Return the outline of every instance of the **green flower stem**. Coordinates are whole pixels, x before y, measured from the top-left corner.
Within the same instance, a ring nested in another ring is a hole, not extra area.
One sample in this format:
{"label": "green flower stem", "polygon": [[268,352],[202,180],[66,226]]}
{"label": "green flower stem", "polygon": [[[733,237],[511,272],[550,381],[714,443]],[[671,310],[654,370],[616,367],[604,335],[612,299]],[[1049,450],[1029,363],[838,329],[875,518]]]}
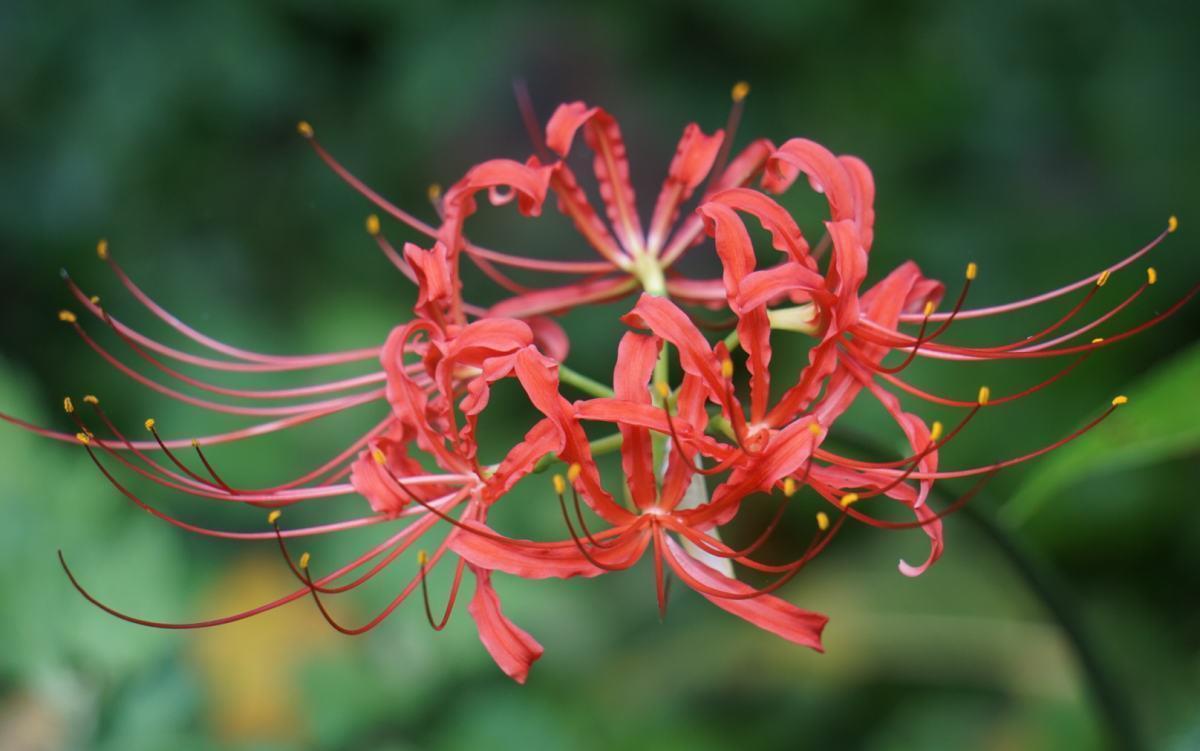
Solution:
{"label": "green flower stem", "polygon": [[570,368],[564,364],[559,363],[558,369],[560,381],[572,386],[585,393],[597,397],[613,397],[614,393],[611,388]]}
{"label": "green flower stem", "polygon": [[[589,446],[592,456],[599,456],[618,451],[622,443],[622,436],[619,432],[590,442]],[[558,459],[554,454],[546,454],[534,466],[533,473],[539,473],[543,472]]]}
{"label": "green flower stem", "polygon": [[[1008,528],[988,512],[972,504],[958,511],[979,529],[1003,556],[1056,623],[1077,659],[1084,681],[1096,705],[1095,710],[1100,720],[1108,729],[1112,748],[1122,751],[1137,751],[1142,748],[1129,699],[1122,696],[1117,683],[1107,670],[1095,645],[1088,635],[1076,602],[1050,563],[1039,556]],[[842,434],[837,436],[837,441],[870,455],[885,456],[887,452],[867,439]],[[949,505],[953,501],[940,486],[935,484],[931,493]]]}

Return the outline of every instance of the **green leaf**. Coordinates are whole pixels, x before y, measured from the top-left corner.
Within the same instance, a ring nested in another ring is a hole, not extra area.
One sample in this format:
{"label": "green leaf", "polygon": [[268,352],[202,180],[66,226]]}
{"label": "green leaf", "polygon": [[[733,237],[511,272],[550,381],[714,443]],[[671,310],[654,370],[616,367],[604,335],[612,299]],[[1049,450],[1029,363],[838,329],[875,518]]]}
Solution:
{"label": "green leaf", "polygon": [[1030,477],[1013,499],[1001,511],[1002,519],[1013,526],[1028,521],[1054,495],[1086,475],[1091,476],[1148,465],[1200,450],[1200,401],[1195,398],[1195,390],[1200,381],[1200,345],[1194,345],[1154,371],[1131,389],[1129,403],[1088,434],[1051,454]]}

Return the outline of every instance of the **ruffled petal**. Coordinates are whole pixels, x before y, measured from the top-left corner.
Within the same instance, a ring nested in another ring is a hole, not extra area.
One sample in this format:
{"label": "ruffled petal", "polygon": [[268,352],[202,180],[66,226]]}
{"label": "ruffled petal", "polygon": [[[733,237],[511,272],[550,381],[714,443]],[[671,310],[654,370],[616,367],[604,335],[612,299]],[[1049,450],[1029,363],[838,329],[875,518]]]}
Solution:
{"label": "ruffled petal", "polygon": [[470,567],[476,578],[475,594],[468,606],[468,611],[476,623],[480,640],[501,670],[518,683],[524,683],[532,664],[542,656],[544,649],[536,640],[506,617],[501,611],[499,599],[490,581],[490,572],[475,566]]}
{"label": "ruffled petal", "polygon": [[698,591],[714,604],[758,627],[794,643],[822,652],[821,634],[828,620],[827,616],[799,608],[777,597],[769,595],[738,599],[718,596],[705,589],[711,589],[742,596],[756,592],[754,588],[742,582],[725,576],[687,554],[677,542],[664,534],[665,547],[668,562],[681,578],[699,585]]}
{"label": "ruffled petal", "polygon": [[771,192],[780,193],[788,189],[801,173],[807,174],[811,188],[818,193],[824,193],[829,204],[832,221],[855,220],[857,208],[854,185],[842,162],[826,148],[808,139],[794,138],[784,143],[768,160],[762,183],[764,188]]}
{"label": "ruffled petal", "polygon": [[688,200],[696,189],[707,177],[724,139],[723,131],[718,131],[711,135],[705,135],[696,124],[689,124],[684,131],[668,170],[668,174],[658,197],[652,218],[647,243],[653,253],[659,249],[678,216],[680,205]]}
{"label": "ruffled petal", "polygon": [[[543,543],[514,539],[497,539],[494,531],[479,522],[466,522],[467,529],[455,530],[449,538],[449,548],[473,565],[518,576],[525,579],[570,578],[581,576],[590,578],[605,574],[608,569],[595,566],[573,542]],[[639,560],[650,538],[642,525],[622,527],[618,537],[610,537],[611,547],[596,550],[593,556],[610,569],[623,569],[632,566]]]}
{"label": "ruffled petal", "polygon": [[[620,341],[613,377],[615,398],[638,404],[649,405],[651,401],[648,389],[648,382],[653,373],[661,346],[661,341],[654,337],[627,332]],[[622,436],[621,455],[623,468],[633,501],[638,508],[645,509],[654,504],[657,494],[650,433],[646,428],[619,421],[618,426]]]}

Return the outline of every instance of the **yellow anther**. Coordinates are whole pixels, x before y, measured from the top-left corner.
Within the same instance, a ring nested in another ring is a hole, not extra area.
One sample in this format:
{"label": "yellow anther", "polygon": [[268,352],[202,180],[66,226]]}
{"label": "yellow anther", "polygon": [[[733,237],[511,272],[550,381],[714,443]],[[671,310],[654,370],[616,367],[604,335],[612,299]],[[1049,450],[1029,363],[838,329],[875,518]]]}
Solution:
{"label": "yellow anther", "polygon": [[83,397],[83,401],[90,404],[95,405],[99,405],[99,400],[96,396],[89,394]]}
{"label": "yellow anther", "polygon": [[966,272],[966,280],[973,280],[976,278],[978,269],[976,262],[970,262],[967,267]]}
{"label": "yellow anther", "polygon": [[1176,216],[1173,215],[1168,218],[1168,233],[1172,233],[1176,231],[1178,227],[1178,220]]}
{"label": "yellow anther", "polygon": [[930,434],[930,441],[936,443],[942,435],[943,431],[943,424],[939,421],[934,421],[931,427]]}
{"label": "yellow anther", "polygon": [[829,527],[829,519],[826,513],[822,511],[823,512],[817,512],[816,519],[819,530],[826,531]]}
{"label": "yellow anther", "polygon": [[75,437],[80,443],[84,445],[88,445],[91,439],[90,436],[83,432],[78,432]]}
{"label": "yellow anther", "polygon": [[66,396],[63,400],[63,407],[65,412],[69,414],[74,411],[74,405],[70,397]]}
{"label": "yellow anther", "polygon": [[190,441],[192,447],[197,449],[200,447],[200,443],[198,439],[194,438]]}
{"label": "yellow anther", "polygon": [[793,496],[796,490],[796,484],[795,479],[789,476],[784,479],[783,488],[784,495],[789,498]]}
{"label": "yellow anther", "polygon": [[374,460],[378,465],[382,465],[386,464],[386,457],[383,451],[378,448],[374,448],[371,453]]}
{"label": "yellow anther", "polygon": [[365,225],[367,232],[374,237],[380,233],[380,220],[376,214],[369,214],[365,221]]}
{"label": "yellow anther", "polygon": [[428,553],[424,550],[419,550],[417,554],[417,559],[418,565],[422,568],[427,565],[428,561]]}
{"label": "yellow anther", "polygon": [[580,477],[582,470],[582,466],[578,463],[572,463],[568,468],[566,477],[569,482],[573,483]]}
{"label": "yellow anther", "polygon": [[308,568],[310,561],[310,552],[304,552],[301,556],[299,560],[299,566],[302,570],[306,570]]}
{"label": "yellow anther", "polygon": [[723,378],[728,379],[732,377],[734,372],[734,368],[732,360],[728,357],[721,360],[721,374]]}
{"label": "yellow anther", "polygon": [[981,386],[978,393],[977,401],[980,406],[986,406],[990,400],[990,389],[986,386]]}
{"label": "yellow anther", "polygon": [[744,81],[739,81],[732,87],[731,94],[732,101],[737,102],[743,101],[750,92],[750,86],[748,82]]}
{"label": "yellow anther", "polygon": [[1110,275],[1110,270],[1104,270],[1096,280],[1096,287],[1102,287],[1106,284],[1109,279]]}
{"label": "yellow anther", "polygon": [[155,419],[149,417],[144,424],[147,431],[153,431],[155,427],[156,423]]}
{"label": "yellow anther", "polygon": [[432,202],[437,202],[440,198],[442,194],[442,189],[441,185],[437,183],[428,185],[427,192],[428,199]]}
{"label": "yellow anther", "polygon": [[1120,406],[1128,403],[1128,397],[1124,395],[1119,395],[1114,397],[1112,401],[1112,406]]}
{"label": "yellow anther", "polygon": [[655,390],[659,397],[665,399],[669,397],[670,393],[670,388],[666,382],[662,381],[656,381],[654,385]]}
{"label": "yellow anther", "polygon": [[1097,337],[1092,340],[1091,341],[1092,344],[1098,344],[1103,342],[1105,338],[1101,337]]}
{"label": "yellow anther", "polygon": [[277,509],[270,512],[267,518],[268,525],[275,525],[282,516],[282,511]]}
{"label": "yellow anther", "polygon": [[107,260],[109,256],[109,251],[107,239],[102,238],[97,242],[96,249],[97,256],[101,260]]}
{"label": "yellow anther", "polygon": [[840,504],[844,509],[855,503],[859,500],[859,495],[856,493],[846,493],[840,500]]}
{"label": "yellow anther", "polygon": [[814,421],[809,424],[808,429],[811,434],[815,437],[820,435],[822,429],[819,423]]}
{"label": "yellow anther", "polygon": [[932,300],[928,300],[925,304],[923,313],[924,317],[929,317],[934,311],[936,306]]}
{"label": "yellow anther", "polygon": [[68,323],[75,323],[77,319],[76,315],[72,312],[68,310],[61,310],[58,314],[59,320]]}
{"label": "yellow anther", "polygon": [[314,135],[314,131],[311,125],[306,121],[298,121],[297,128],[297,132],[302,136],[306,138],[312,138]]}
{"label": "yellow anther", "polygon": [[89,299],[92,304],[97,306],[100,304],[101,298],[97,295],[92,295]]}
{"label": "yellow anther", "polygon": [[1155,267],[1147,267],[1147,280],[1149,285],[1154,285],[1157,281],[1157,273]]}
{"label": "yellow anther", "polygon": [[553,486],[557,495],[562,495],[565,493],[566,483],[562,475],[556,473],[552,478]]}

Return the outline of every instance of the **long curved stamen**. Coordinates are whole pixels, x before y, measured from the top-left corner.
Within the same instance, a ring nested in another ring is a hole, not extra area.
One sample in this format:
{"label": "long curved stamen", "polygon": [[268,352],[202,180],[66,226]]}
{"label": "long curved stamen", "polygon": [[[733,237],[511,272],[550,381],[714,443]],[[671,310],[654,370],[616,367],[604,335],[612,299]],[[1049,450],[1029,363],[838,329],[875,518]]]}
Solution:
{"label": "long curved stamen", "polygon": [[[566,479],[572,493],[573,505],[576,519],[581,529],[591,545],[601,548],[609,548],[616,544],[615,541],[606,543],[597,540],[592,534],[586,522],[582,511],[580,499],[576,484],[582,470],[581,465],[574,463],[568,467]],[[558,484],[555,480],[556,491]]]}
{"label": "long curved stamen", "polygon": [[554,487],[561,511],[562,517],[572,541],[583,557],[592,565],[600,569],[611,572],[622,570],[621,567],[610,566],[599,561],[590,553],[578,535],[570,518],[565,501],[565,482],[560,475],[553,475]]}
{"label": "long curved stamen", "polygon": [[420,571],[420,584],[426,617],[432,629],[439,632],[446,627],[456,601],[466,563],[460,558],[456,568],[446,607],[440,621],[435,621],[432,611],[428,589],[426,572],[428,557],[423,549],[418,554],[418,564]]}
{"label": "long curved stamen", "polygon": [[745,108],[745,100],[750,92],[750,85],[744,81],[739,81],[731,88],[731,106],[724,130],[724,136],[721,146],[710,170],[708,182],[702,193],[705,196],[710,195],[726,169],[732,149],[733,142]]}
{"label": "long curved stamen", "polygon": [[664,411],[673,449],[680,460],[700,474],[707,476],[715,475],[728,470],[732,465],[744,455],[743,450],[739,449],[713,467],[707,469],[702,466],[698,466],[686,456],[674,424],[669,402],[670,388],[663,382],[657,382],[656,387],[662,400],[662,406]]}

